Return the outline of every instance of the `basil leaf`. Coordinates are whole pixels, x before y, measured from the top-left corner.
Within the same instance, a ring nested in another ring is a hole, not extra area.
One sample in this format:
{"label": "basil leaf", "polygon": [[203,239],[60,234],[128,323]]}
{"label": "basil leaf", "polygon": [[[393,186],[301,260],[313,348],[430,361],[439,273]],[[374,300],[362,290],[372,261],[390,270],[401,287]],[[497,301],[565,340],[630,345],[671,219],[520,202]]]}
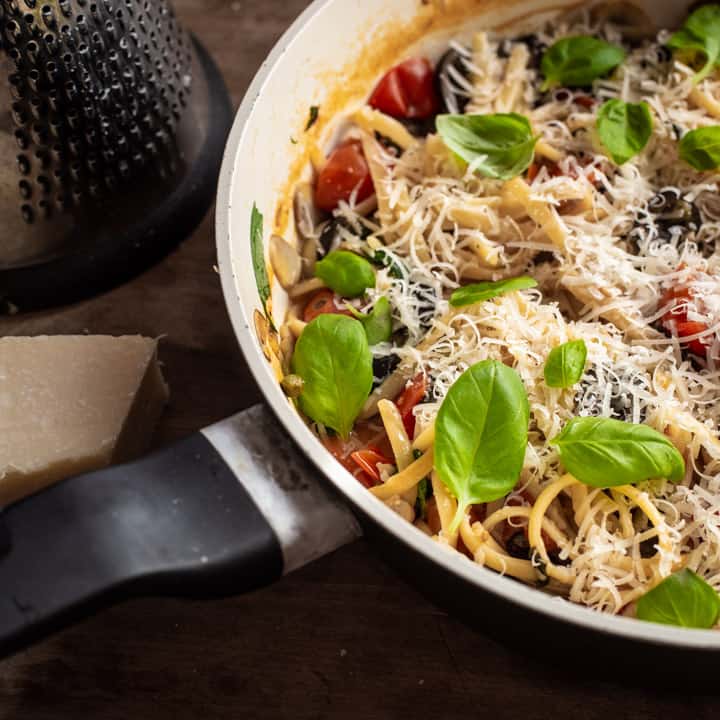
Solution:
{"label": "basil leaf", "polygon": [[354,317],[362,323],[365,329],[369,345],[373,346],[389,340],[392,334],[392,310],[389,301],[386,297],[382,296],[375,303],[373,308],[369,314],[363,314],[358,311],[351,305],[347,305],[348,310],[352,313]]}
{"label": "basil leaf", "polygon": [[498,361],[488,360],[472,366],[452,385],[443,402],[436,419],[435,466],[440,478],[458,500],[458,512],[452,526],[457,529],[469,504],[489,502],[503,497],[515,486],[523,465],[527,443],[529,415],[529,405],[524,385],[516,372]]}
{"label": "basil leaf", "polygon": [[615,163],[621,165],[642,151],[652,135],[653,123],[649,107],[646,102],[634,103],[627,103],[617,99],[611,99],[604,103],[599,111],[597,121],[597,130],[602,143]]}
{"label": "basil leaf", "polygon": [[253,204],[251,219],[250,236],[252,261],[258,292],[264,308],[267,314],[267,302],[270,297],[270,287],[264,253],[263,236],[263,228],[264,218],[257,208],[256,204]]}
{"label": "basil leaf", "polygon": [[531,126],[526,117],[513,113],[503,114],[475,115],[439,115],[436,120],[436,128],[446,146],[467,163],[473,165],[476,172],[488,177],[507,180],[522,174],[531,164],[534,154],[534,148],[538,138],[533,137]]}
{"label": "basil leaf", "polygon": [[709,126],[690,131],[684,135],[679,144],[679,157],[698,171],[708,171],[720,167],[720,126]]}
{"label": "basil leaf", "polygon": [[461,307],[488,300],[508,292],[532,288],[537,287],[537,282],[532,278],[524,276],[493,282],[482,282],[462,287],[453,292],[450,299],[450,304],[455,307]]}
{"label": "basil leaf", "polygon": [[297,343],[292,361],[292,372],[303,379],[303,389],[298,399],[301,410],[311,419],[336,431],[344,438],[348,437],[355,421],[370,393],[373,381],[372,359],[365,331],[361,323],[349,317],[335,314],[322,314],[306,326]]}
{"label": "basil leaf", "polygon": [[667,44],[668,47],[674,50],[697,52],[704,56],[706,62],[693,79],[696,84],[706,77],[719,62],[720,58],[720,5],[704,5],[693,12],[686,20],[682,28],[672,35]]}
{"label": "basil leaf", "polygon": [[553,349],[549,354],[545,364],[544,371],[545,382],[549,387],[560,388],[568,388],[578,383],[584,372],[587,356],[587,348],[583,339],[567,342]]}
{"label": "basil leaf", "polygon": [[561,460],[567,471],[580,481],[593,487],[604,488],[637,483],[650,478],[665,478],[672,481],[680,481],[685,475],[685,464],[681,455],[668,438],[647,425],[626,423],[618,420],[600,417],[578,417],[571,420],[557,437],[550,442],[558,447]]}
{"label": "basil leaf", "polygon": [[703,579],[689,569],[683,569],[667,578],[639,599],[637,605],[637,618],[646,621],[689,628],[709,629],[716,625],[720,613],[720,598],[714,588]]}
{"label": "basil leaf", "polygon": [[559,85],[570,87],[585,87],[591,85],[594,80],[606,75],[623,62],[626,52],[620,47],[590,36],[575,36],[561,39],[552,45],[545,53],[541,62],[541,71],[545,79],[541,91]]}
{"label": "basil leaf", "polygon": [[338,250],[330,253],[323,259],[316,264],[316,276],[322,280],[331,289],[343,297],[352,298],[362,296],[366,289],[375,287],[375,274],[371,264],[368,260],[348,251]]}

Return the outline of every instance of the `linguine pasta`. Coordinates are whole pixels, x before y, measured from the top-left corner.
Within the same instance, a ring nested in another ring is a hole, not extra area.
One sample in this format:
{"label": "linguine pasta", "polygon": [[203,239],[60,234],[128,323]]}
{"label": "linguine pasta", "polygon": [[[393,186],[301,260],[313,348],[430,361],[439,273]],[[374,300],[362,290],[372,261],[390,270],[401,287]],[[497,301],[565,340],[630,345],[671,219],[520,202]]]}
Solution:
{"label": "linguine pasta", "polygon": [[[432,123],[413,122],[381,108],[390,101],[377,90],[368,105],[338,119],[339,139],[365,160],[373,190],[363,193],[359,180],[331,211],[319,212],[310,186],[299,186],[295,206],[303,273],[288,284],[289,310],[271,352],[289,378],[296,344],[318,314],[337,313],[366,319],[383,297],[389,302],[392,332],[371,347],[375,383],[346,439],[313,417],[307,417],[330,451],[378,497],[423,532],[479,564],[600,611],[632,614],[636,600],[676,571],[688,567],[720,591],[720,281],[718,171],[698,171],[680,159],[677,144],[690,131],[720,124],[720,76],[714,71],[696,84],[696,59],[667,49],[670,31],[639,40],[637,28],[620,28],[597,14],[584,13],[542,25],[521,37],[481,32],[451,44],[433,70],[441,110],[454,115],[516,114],[527,118],[536,141],[531,165],[511,178],[491,177],[481,171],[485,157],[467,163],[451,150]],[[437,415],[451,388],[468,369],[490,359],[515,369],[527,394],[530,416],[524,462],[515,486],[501,498],[458,509],[458,498],[438,473],[435,449]],[[572,418],[593,416],[650,426],[670,440],[686,462],[684,479],[653,478],[626,485],[590,486],[568,472],[553,441]],[[562,37],[594,37],[625,49],[624,61],[586,87],[544,87],[541,62],[547,50]],[[614,162],[598,137],[596,117],[603,103],[616,98],[628,103],[647,103],[653,129],[642,150],[621,165]],[[332,291],[322,277],[322,259],[343,250],[374,262],[375,284],[353,299]],[[581,379],[567,387],[549,387],[543,373],[552,349],[581,339],[588,353]],[[533,277],[538,287],[504,294],[457,308],[448,301],[459,286],[518,277]],[[335,161],[315,156],[316,179]],[[287,277],[287,267],[274,268],[277,277]]]}

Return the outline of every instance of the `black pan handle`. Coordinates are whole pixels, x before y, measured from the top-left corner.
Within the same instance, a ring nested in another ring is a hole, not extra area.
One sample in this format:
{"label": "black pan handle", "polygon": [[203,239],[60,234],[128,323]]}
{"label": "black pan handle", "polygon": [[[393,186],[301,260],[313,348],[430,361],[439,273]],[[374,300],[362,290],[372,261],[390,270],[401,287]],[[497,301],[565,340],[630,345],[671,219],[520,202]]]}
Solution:
{"label": "black pan handle", "polygon": [[353,517],[317,479],[317,472],[294,446],[267,409],[258,406],[139,461],[72,478],[6,509],[0,516],[0,654],[7,655],[69,623],[120,600],[137,595],[176,595],[202,598],[244,592],[272,582],[293,569],[355,538],[360,533]]}

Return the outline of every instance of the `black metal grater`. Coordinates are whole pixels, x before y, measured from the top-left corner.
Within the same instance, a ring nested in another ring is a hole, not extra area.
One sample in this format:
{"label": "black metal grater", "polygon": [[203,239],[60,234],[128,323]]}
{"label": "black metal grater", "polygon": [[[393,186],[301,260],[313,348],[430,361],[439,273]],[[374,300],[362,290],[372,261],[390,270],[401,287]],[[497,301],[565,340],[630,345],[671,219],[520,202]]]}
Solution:
{"label": "black metal grater", "polygon": [[9,92],[0,102],[0,309],[13,312],[77,300],[124,281],[163,256],[200,221],[211,201],[232,112],[227,93],[211,58],[180,26],[167,0],[0,0],[0,43],[5,52],[0,73],[7,76]]}

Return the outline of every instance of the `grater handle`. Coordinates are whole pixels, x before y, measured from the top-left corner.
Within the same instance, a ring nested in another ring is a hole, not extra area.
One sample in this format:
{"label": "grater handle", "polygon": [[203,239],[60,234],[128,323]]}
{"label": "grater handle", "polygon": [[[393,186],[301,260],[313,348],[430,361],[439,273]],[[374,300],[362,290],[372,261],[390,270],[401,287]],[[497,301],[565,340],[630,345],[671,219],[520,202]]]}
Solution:
{"label": "grater handle", "polygon": [[[280,432],[276,422],[265,408],[255,408],[139,461],[72,478],[6,509],[0,517],[0,655],[8,655],[68,624],[129,596],[170,595],[204,598],[250,591],[280,578],[282,574],[358,536],[356,521],[319,483],[306,460],[285,436],[268,435],[263,428]],[[272,498],[283,479],[264,459],[279,456],[293,468],[295,486],[284,484],[285,500],[269,514],[266,498]],[[265,473],[264,499],[257,500],[258,488],[264,487],[258,473]],[[244,427],[254,428],[255,436],[248,439],[241,434]],[[253,458],[249,463],[236,463],[244,454]],[[229,453],[236,461],[233,468],[223,456]]]}

